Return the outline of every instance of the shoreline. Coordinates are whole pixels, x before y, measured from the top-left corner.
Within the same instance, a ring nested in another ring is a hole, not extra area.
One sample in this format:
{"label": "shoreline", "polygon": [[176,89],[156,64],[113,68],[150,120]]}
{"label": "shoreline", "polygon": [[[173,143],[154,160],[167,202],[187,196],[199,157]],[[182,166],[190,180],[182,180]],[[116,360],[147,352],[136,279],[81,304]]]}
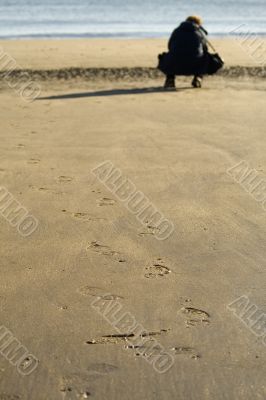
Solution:
{"label": "shoreline", "polygon": [[[33,41],[38,40],[42,41],[49,40],[53,41],[77,40],[116,40],[120,41],[127,40],[168,40],[171,33],[169,30],[169,33],[162,35],[149,35],[145,36],[137,35],[112,35],[108,34],[96,35],[91,34],[85,35],[73,34],[73,35],[54,35],[49,36],[45,35],[19,36],[0,36],[0,41]],[[210,39],[219,39],[223,40],[232,39],[236,39],[244,35],[242,33],[236,34],[222,33],[218,33],[210,34],[209,32],[208,37]],[[266,33],[247,32],[251,38],[257,37],[262,39],[266,39]]]}

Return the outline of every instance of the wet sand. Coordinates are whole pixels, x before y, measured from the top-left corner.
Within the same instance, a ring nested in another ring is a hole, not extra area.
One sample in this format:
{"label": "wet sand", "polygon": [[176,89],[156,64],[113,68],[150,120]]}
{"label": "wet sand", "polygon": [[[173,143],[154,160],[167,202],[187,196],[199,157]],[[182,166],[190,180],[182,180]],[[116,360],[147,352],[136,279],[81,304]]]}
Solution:
{"label": "wet sand", "polygon": [[[191,90],[189,78],[178,78],[178,92],[163,92],[161,88],[162,78],[144,79],[140,76],[138,80],[78,79],[58,79],[41,81],[41,98],[28,104],[13,90],[1,83],[1,150],[0,173],[1,183],[39,222],[37,230],[28,237],[23,237],[1,216],[0,234],[1,244],[1,275],[0,282],[1,322],[39,361],[38,368],[28,376],[19,375],[17,368],[0,355],[0,400],[114,399],[129,400],[166,400],[179,399],[204,400],[265,399],[265,345],[226,307],[239,297],[245,295],[265,313],[265,210],[227,174],[227,170],[241,160],[247,160],[262,176],[266,175],[265,146],[265,80],[241,76],[236,78],[220,76],[206,79],[203,90]],[[89,68],[152,67],[151,60],[134,57],[128,59],[99,56],[93,51],[89,58],[76,58],[78,47],[64,41],[65,56],[46,56],[60,43],[42,42],[38,44],[39,53],[30,51],[31,41],[24,52],[23,42],[6,42],[5,46],[16,56],[22,68],[36,70],[75,67]],[[106,160],[110,160],[156,207],[174,226],[174,233],[166,240],[157,240],[154,226],[145,227],[91,171]],[[129,343],[131,330],[119,331],[99,312],[98,299],[107,307],[119,303],[145,330],[146,343],[136,347]],[[173,357],[174,363],[168,371],[160,375],[142,355],[153,342]],[[230,66],[251,67],[248,62],[232,59]],[[113,43],[106,53],[119,54],[119,47]],[[157,41],[155,55],[163,43]]]}

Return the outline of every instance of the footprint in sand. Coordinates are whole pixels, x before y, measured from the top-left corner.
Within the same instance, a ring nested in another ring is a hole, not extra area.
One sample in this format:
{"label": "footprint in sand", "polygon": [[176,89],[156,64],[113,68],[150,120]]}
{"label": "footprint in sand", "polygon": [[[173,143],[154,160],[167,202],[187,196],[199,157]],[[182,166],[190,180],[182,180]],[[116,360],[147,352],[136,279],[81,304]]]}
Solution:
{"label": "footprint in sand", "polygon": [[108,219],[104,218],[96,217],[90,214],[83,212],[71,212],[64,209],[63,208],[62,212],[70,215],[74,218],[79,219],[83,221],[105,221]]}
{"label": "footprint in sand", "polygon": [[123,299],[123,297],[115,294],[112,294],[108,293],[107,295],[107,291],[103,289],[98,287],[85,286],[78,289],[78,292],[84,296],[88,296],[100,298],[106,301],[111,301]]}
{"label": "footprint in sand", "polygon": [[[146,336],[150,337],[150,341],[142,345],[134,345],[130,344],[125,346],[126,349],[131,349],[135,350],[136,357],[137,356],[148,356],[150,353],[152,348],[153,355],[155,355],[157,350],[160,355],[162,350],[161,346],[155,346],[151,343],[149,342],[154,342],[152,335],[148,335]],[[193,348],[191,347],[187,347],[182,346],[178,347],[174,347],[168,350],[172,352],[174,356],[181,356],[192,359],[197,359],[201,358],[200,354]],[[158,334],[167,333],[168,330],[163,330],[163,331],[156,333]]]}
{"label": "footprint in sand", "polygon": [[[136,338],[139,340],[140,336],[137,336],[133,333],[123,333],[121,334],[112,334],[103,336],[86,341],[87,346],[88,345],[102,345],[111,344],[128,343],[128,340]],[[170,329],[161,329],[160,331],[156,331],[144,332],[141,335],[141,338],[149,338],[152,340],[154,337],[159,336],[166,334],[169,330]],[[127,349],[137,349],[137,346],[127,344],[125,347]]]}
{"label": "footprint in sand", "polygon": [[61,380],[59,389],[61,393],[64,400],[71,400],[84,399],[88,398],[92,396],[92,392],[90,388],[88,386],[88,380],[89,376],[84,374],[74,374],[70,377],[63,377]]}
{"label": "footprint in sand", "polygon": [[96,189],[92,190],[92,193],[101,194],[101,193],[100,189]]}
{"label": "footprint in sand", "polygon": [[191,298],[185,297],[180,297],[180,303],[184,306],[186,305],[187,306],[192,302]]}
{"label": "footprint in sand", "polygon": [[40,163],[40,159],[31,158],[31,159],[26,162],[31,165],[36,165]]}
{"label": "footprint in sand", "polygon": [[65,388],[63,385],[60,389],[60,391],[64,400],[71,400],[86,399],[91,397],[92,395],[91,391],[87,390],[85,391],[81,391],[73,385],[74,386],[67,386],[66,384]]}
{"label": "footprint in sand", "polygon": [[51,193],[55,194],[59,194],[59,192],[57,192],[51,189],[43,187],[41,187],[37,189],[38,191],[43,192]]}
{"label": "footprint in sand", "polygon": [[[128,349],[134,350],[136,356],[140,356],[147,357],[151,352],[151,347],[152,349],[152,353],[154,357],[157,354],[155,353],[161,354],[162,350],[160,346],[154,345],[154,340],[152,339],[145,343],[149,343],[145,345],[126,345],[125,348]],[[149,345],[150,342],[150,347]]]}
{"label": "footprint in sand", "polygon": [[161,278],[171,273],[171,270],[166,266],[164,261],[160,258],[158,258],[153,264],[152,266],[149,266],[145,268],[145,272],[146,271],[144,276],[147,278]]}
{"label": "footprint in sand", "polygon": [[98,199],[97,202],[98,206],[111,206],[115,204],[116,202],[116,201],[110,198],[104,197],[105,198]]}
{"label": "footprint in sand", "polygon": [[183,313],[186,317],[186,323],[187,327],[195,326],[200,325],[209,325],[210,323],[210,314],[203,310],[192,307],[184,307],[181,309],[182,315]]}
{"label": "footprint in sand", "polygon": [[156,234],[159,230],[158,228],[151,225],[148,225],[146,229],[145,228],[142,232],[141,231],[138,235],[142,237],[152,235],[152,236]]}
{"label": "footprint in sand", "polygon": [[17,395],[13,395],[4,393],[0,393],[0,400],[20,400],[21,398],[21,397]]}
{"label": "footprint in sand", "polygon": [[91,339],[87,341],[86,342],[87,345],[98,345],[115,344],[123,343],[126,341],[126,337],[108,336],[110,337],[104,337],[93,339]]}
{"label": "footprint in sand", "polygon": [[201,358],[200,354],[198,354],[198,353],[194,348],[190,347],[175,347],[170,350],[175,353],[174,354],[174,355],[179,356],[184,356],[193,359],[197,360],[197,359]]}
{"label": "footprint in sand", "polygon": [[116,372],[118,369],[119,368],[114,365],[105,363],[92,363],[87,368],[89,373],[93,375],[107,375]]}
{"label": "footprint in sand", "polygon": [[58,182],[63,183],[68,183],[72,182],[74,178],[67,176],[59,176],[57,179]]}
{"label": "footprint in sand", "polygon": [[25,145],[23,144],[19,144],[15,147],[18,149],[26,148],[25,147]]}
{"label": "footprint in sand", "polygon": [[38,191],[44,193],[57,194],[61,194],[63,193],[49,188],[44,187],[40,187],[38,188],[32,185],[29,186],[30,189]]}
{"label": "footprint in sand", "polygon": [[113,258],[120,263],[122,263],[126,262],[126,261],[119,252],[113,250],[108,246],[98,243],[100,242],[94,241],[93,240],[87,247],[87,251],[91,251],[102,255],[111,257]]}

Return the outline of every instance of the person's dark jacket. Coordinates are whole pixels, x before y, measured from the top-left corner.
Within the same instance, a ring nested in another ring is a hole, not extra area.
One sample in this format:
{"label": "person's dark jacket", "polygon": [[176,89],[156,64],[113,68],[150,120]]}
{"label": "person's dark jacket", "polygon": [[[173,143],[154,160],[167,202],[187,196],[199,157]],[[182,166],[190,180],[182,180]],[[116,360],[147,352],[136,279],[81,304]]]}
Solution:
{"label": "person's dark jacket", "polygon": [[203,56],[207,49],[205,37],[200,27],[196,24],[192,22],[186,21],[181,24],[172,34],[169,41],[168,46],[169,51],[178,57],[184,58],[188,61],[193,61],[198,58]]}
{"label": "person's dark jacket", "polygon": [[189,75],[204,74],[204,65],[208,49],[205,37],[206,32],[203,28],[192,22],[186,21],[181,24],[177,29],[175,29],[170,38],[168,45],[169,53],[165,54],[164,59],[160,68],[165,73],[169,75]]}

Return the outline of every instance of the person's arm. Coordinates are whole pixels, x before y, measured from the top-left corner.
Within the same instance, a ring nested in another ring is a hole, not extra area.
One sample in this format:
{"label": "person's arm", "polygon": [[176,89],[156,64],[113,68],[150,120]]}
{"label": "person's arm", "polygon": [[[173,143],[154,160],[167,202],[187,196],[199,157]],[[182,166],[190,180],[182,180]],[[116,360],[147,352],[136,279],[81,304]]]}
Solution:
{"label": "person's arm", "polygon": [[200,30],[207,36],[208,35],[208,31],[206,30],[205,29],[203,26],[200,26]]}
{"label": "person's arm", "polygon": [[206,37],[208,34],[208,32],[203,28],[205,27],[201,26],[200,25],[199,30],[204,53],[207,53],[208,51],[208,42]]}

